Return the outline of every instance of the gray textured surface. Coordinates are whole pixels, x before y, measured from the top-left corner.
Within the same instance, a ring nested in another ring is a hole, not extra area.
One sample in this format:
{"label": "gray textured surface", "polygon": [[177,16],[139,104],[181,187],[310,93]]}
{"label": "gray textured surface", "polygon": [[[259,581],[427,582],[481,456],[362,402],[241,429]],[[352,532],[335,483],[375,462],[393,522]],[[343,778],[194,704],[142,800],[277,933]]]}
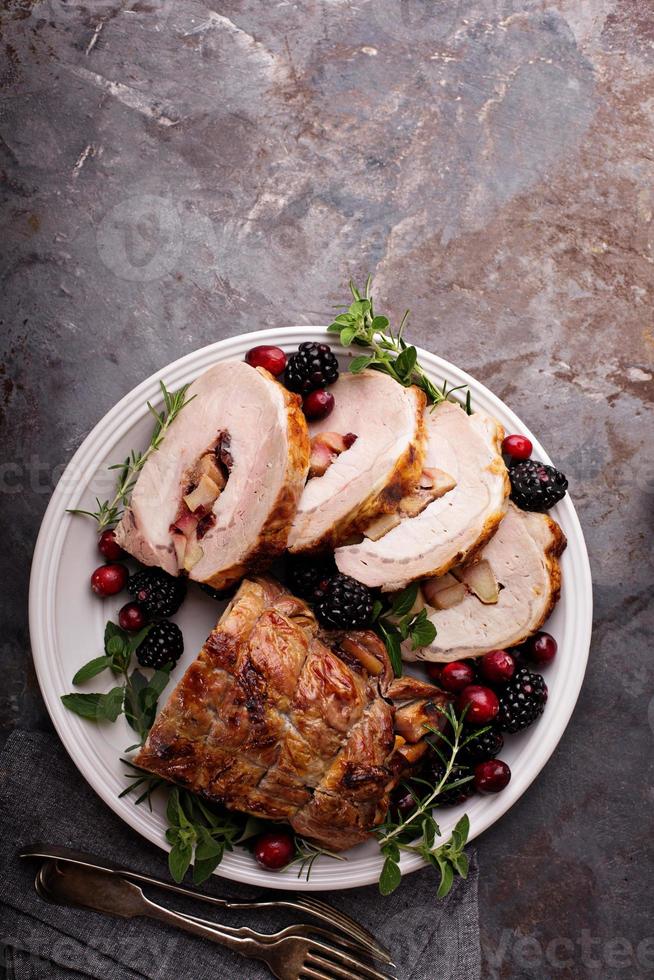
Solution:
{"label": "gray textured surface", "polygon": [[0,112],[0,158],[4,207],[2,275],[2,504],[5,514],[2,727],[48,727],[27,651],[26,595],[30,554],[51,485],[90,427],[134,384],[173,358],[222,336],[276,324],[323,322],[343,296],[347,276],[374,272],[379,300],[396,314],[411,305],[415,339],[483,379],[536,430],[569,476],[587,537],[596,581],[596,628],[588,678],[574,719],[551,763],[518,805],[480,841],[482,934],[488,977],[644,977],[654,970],[651,875],[653,694],[651,638],[652,390],[654,12],[649,0],[369,0],[262,4],[247,0],[219,5],[138,1],[89,4],[7,0],[1,21],[3,103]]}

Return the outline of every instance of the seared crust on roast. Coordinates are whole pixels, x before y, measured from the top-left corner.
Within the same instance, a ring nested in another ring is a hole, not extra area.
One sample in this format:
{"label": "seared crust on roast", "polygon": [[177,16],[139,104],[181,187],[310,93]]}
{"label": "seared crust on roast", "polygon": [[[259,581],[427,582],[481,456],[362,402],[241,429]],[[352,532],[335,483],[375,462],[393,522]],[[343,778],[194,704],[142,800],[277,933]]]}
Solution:
{"label": "seared crust on roast", "polygon": [[[189,402],[173,422],[160,448],[149,458],[139,476],[130,503],[115,533],[122,547],[144,564],[158,565],[173,576],[187,571],[191,579],[225,590],[249,571],[261,569],[285,549],[292,521],[308,472],[310,449],[308,431],[299,396],[288,391],[266,371],[239,361],[220,361],[193,382],[188,391]],[[205,479],[215,492],[189,506],[186,502],[197,486]]]}
{"label": "seared crust on roast", "polygon": [[309,608],[270,579],[244,580],[237,594],[160,713],[135,764],[232,809],[273,820],[287,820],[295,831],[333,849],[345,849],[365,839],[371,828],[383,820],[389,804],[389,791],[422,751],[408,752],[404,741],[418,743],[425,733],[420,719],[439,720],[437,706],[447,701],[442,691],[423,682],[401,685],[397,692],[403,702],[405,736],[395,740],[392,673],[384,645],[373,632],[327,634],[320,631]]}
{"label": "seared crust on roast", "polygon": [[425,434],[423,416],[426,400],[424,393],[413,385],[405,389],[387,375],[368,370],[356,375],[343,374],[332,388],[336,407],[327,419],[309,426],[311,438],[326,432],[357,435],[356,441],[336,459],[323,475],[310,478],[300,501],[289,539],[289,550],[295,553],[313,553],[335,548],[359,532],[378,516],[395,510],[399,501],[417,486],[423,466],[425,451]]}
{"label": "seared crust on roast", "polygon": [[371,587],[380,587],[386,591],[396,591],[417,579],[442,575],[454,567],[471,559],[493,535],[505,515],[510,484],[500,450],[505,431],[496,420],[480,412],[468,416],[461,407],[449,402],[426,408],[424,416],[427,435],[426,467],[440,469],[454,479],[452,488],[431,502],[416,516],[406,516],[383,536],[340,547],[335,556],[339,570]]}
{"label": "seared crust on roast", "polygon": [[437,635],[430,645],[414,651],[405,643],[402,656],[408,660],[450,661],[479,656],[494,649],[504,649],[519,645],[542,626],[551,613],[560,596],[561,578],[559,558],[566,546],[565,536],[559,525],[547,514],[523,512],[511,502],[508,511],[497,532],[480,554],[489,564],[500,586],[498,602],[484,605],[473,593],[468,593],[462,601],[446,609],[429,611],[429,618],[437,630]]}

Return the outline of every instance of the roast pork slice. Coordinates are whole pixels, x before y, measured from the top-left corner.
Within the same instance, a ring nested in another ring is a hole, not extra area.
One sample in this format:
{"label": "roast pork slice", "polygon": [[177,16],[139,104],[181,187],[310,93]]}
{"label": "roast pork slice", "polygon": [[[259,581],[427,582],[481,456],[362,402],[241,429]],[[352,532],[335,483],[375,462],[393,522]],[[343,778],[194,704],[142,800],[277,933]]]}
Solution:
{"label": "roast pork slice", "polygon": [[501,455],[502,428],[496,420],[480,412],[469,415],[455,403],[443,402],[434,408],[425,410],[424,419],[427,435],[425,470],[436,469],[450,475],[455,486],[427,505],[416,517],[403,516],[397,525],[376,540],[364,539],[361,543],[344,546],[336,550],[336,561],[340,571],[371,587],[381,587],[386,591],[394,591],[417,579],[445,573],[468,558],[492,536],[506,511],[509,482],[506,468]]}
{"label": "roast pork slice", "polygon": [[381,514],[395,508],[399,499],[416,487],[422,471],[425,447],[423,417],[425,395],[414,386],[405,388],[384,373],[368,370],[357,375],[343,374],[331,389],[336,405],[327,419],[310,425],[311,438],[326,432],[357,436],[350,446],[336,456],[322,475],[310,478],[301,497],[289,539],[289,550],[296,553],[324,550],[342,543]]}
{"label": "roast pork slice", "polygon": [[192,383],[187,394],[191,400],[171,425],[159,449],[146,462],[133,491],[129,507],[116,530],[117,541],[142,564],[157,565],[174,576],[186,571],[190,578],[222,590],[243,576],[248,569],[261,567],[284,550],[292,518],[307,477],[310,447],[307,428],[298,397],[287,391],[267,372],[236,360],[217,363]]}
{"label": "roast pork slice", "polygon": [[480,557],[488,561],[500,585],[498,601],[494,604],[484,604],[471,592],[458,604],[446,609],[431,610],[429,618],[438,631],[431,645],[413,651],[407,643],[402,653],[406,660],[450,661],[480,656],[494,649],[505,649],[521,643],[544,623],[559,598],[561,577],[558,559],[566,544],[565,536],[556,522],[546,514],[523,512],[511,503],[506,516],[494,536],[484,548]]}

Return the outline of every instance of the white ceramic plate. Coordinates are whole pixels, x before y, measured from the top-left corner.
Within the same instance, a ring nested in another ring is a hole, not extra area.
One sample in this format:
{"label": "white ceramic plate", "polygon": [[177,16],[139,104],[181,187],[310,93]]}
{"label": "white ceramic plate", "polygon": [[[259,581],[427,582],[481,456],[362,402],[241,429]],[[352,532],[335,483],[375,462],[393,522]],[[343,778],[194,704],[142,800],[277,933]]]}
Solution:
{"label": "white ceramic plate", "polygon": [[[106,465],[126,458],[130,449],[146,447],[152,426],[145,401],[159,402],[158,380],[162,379],[171,391],[190,381],[218,360],[241,358],[254,344],[271,343],[291,352],[303,340],[325,341],[324,327],[289,327],[247,334],[211,345],[176,361],[131,391],[98,423],[72,459],[56,489],[43,520],[35,552],[30,583],[30,630],[34,660],[43,696],[57,732],[79,770],[102,799],[133,829],[162,848],[166,848],[162,800],[151,813],[146,806],[136,807],[130,797],[118,799],[127,782],[119,758],[134,736],[122,717],[114,724],[95,725],[65,710],[59,696],[71,690],[73,673],[85,662],[101,653],[105,620],[115,617],[125,595],[101,601],[89,590],[89,574],[100,563],[94,526],[89,519],[65,513],[68,508],[93,508],[94,497],[109,498],[114,483]],[[510,785],[497,796],[475,797],[462,808],[441,810],[438,821],[445,836],[465,809],[470,817],[472,839],[500,818],[524,792],[548,760],[566,728],[583,680],[590,641],[592,602],[590,570],[583,535],[569,496],[552,511],[569,539],[563,558],[563,594],[548,627],[560,643],[558,657],[545,673],[551,694],[542,720],[526,732],[509,738],[503,756],[513,770]],[[314,866],[308,883],[292,869],[275,875],[261,869],[245,850],[226,855],[217,874],[242,882],[284,889],[333,890],[377,882],[382,862],[375,842],[352,848],[344,862],[321,858]],[[420,351],[419,358],[437,384],[470,385],[473,406],[497,416],[508,432],[523,432],[532,439],[536,458],[550,462],[546,452],[518,418],[496,396],[460,369],[428,352]],[[184,633],[186,651],[174,673],[174,683],[200,650],[222,607],[194,588],[176,618]],[[418,856],[404,854],[400,865],[405,874],[422,866]],[[102,675],[84,687],[99,691],[111,687]],[[328,339],[345,366],[349,355]]]}

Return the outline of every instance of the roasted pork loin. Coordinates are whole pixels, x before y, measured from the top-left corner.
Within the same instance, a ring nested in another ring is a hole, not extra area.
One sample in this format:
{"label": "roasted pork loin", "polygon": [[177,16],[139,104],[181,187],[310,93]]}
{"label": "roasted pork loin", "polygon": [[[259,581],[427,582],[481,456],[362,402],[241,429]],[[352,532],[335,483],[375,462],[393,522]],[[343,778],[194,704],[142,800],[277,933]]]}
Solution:
{"label": "roasted pork loin", "polygon": [[565,548],[566,539],[559,525],[547,514],[524,512],[510,502],[507,514],[493,537],[480,553],[479,559],[487,561],[499,585],[497,601],[490,604],[482,602],[474,593],[464,590],[464,597],[452,607],[430,611],[429,618],[437,629],[437,635],[430,645],[413,651],[408,643],[404,645],[403,655],[406,660],[451,661],[480,656],[494,649],[507,649],[522,642],[540,628],[550,614],[559,597],[561,576],[558,558]]}
{"label": "roasted pork loin", "polygon": [[227,807],[264,818],[288,822],[297,833],[336,851],[363,841],[371,829],[385,818],[391,789],[426,748],[424,726],[442,727],[445,695],[432,685],[408,677],[394,682],[385,646],[370,632],[321,633],[309,608],[268,577],[244,581],[230,606],[162,710],[134,763]]}
{"label": "roasted pork loin", "polygon": [[368,370],[356,375],[344,373],[331,388],[335,401],[333,412],[323,421],[309,424],[312,443],[320,448],[322,436],[349,437],[339,451],[336,439],[327,440],[327,448],[336,447],[319,470],[313,470],[300,500],[289,539],[289,550],[296,553],[325,550],[339,545],[380,515],[395,508],[398,501],[417,485],[422,469],[425,451],[423,422],[424,394],[414,386],[405,388],[385,374]]}
{"label": "roasted pork loin", "polygon": [[267,372],[237,360],[219,362],[191,384],[187,396],[192,399],[173,422],[159,450],[146,462],[134,489],[129,506],[115,532],[119,544],[145,565],[158,565],[171,574],[188,573],[190,578],[221,590],[238,581],[249,570],[263,568],[285,548],[293,516],[307,476],[310,450],[308,432],[299,397],[287,391]]}
{"label": "roasted pork loin", "polygon": [[424,420],[427,432],[427,449],[424,471],[443,487],[444,492],[432,500],[420,498],[429,492],[423,489],[415,494],[417,515],[412,517],[408,506],[413,500],[403,501],[395,520],[388,531],[381,536],[339,548],[335,556],[339,570],[369,586],[394,591],[417,579],[433,575],[440,575],[469,558],[492,536],[506,511],[509,483],[506,468],[501,455],[502,428],[496,420],[479,412],[469,415],[457,405],[449,402],[425,409]]}

